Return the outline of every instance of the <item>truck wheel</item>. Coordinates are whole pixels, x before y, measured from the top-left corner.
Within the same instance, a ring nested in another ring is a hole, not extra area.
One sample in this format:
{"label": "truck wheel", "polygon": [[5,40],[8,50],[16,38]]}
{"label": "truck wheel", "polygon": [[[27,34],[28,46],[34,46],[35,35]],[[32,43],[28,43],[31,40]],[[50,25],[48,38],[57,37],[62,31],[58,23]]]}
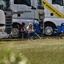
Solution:
{"label": "truck wheel", "polygon": [[50,36],[53,35],[54,29],[54,27],[50,25],[46,25],[44,31],[44,32],[46,36]]}
{"label": "truck wheel", "polygon": [[12,37],[16,38],[17,36],[18,38],[19,33],[19,29],[17,28],[13,28],[12,31]]}
{"label": "truck wheel", "polygon": [[12,32],[11,33],[13,38],[17,38],[19,35],[19,31],[20,25],[18,24],[13,24],[12,27]]}

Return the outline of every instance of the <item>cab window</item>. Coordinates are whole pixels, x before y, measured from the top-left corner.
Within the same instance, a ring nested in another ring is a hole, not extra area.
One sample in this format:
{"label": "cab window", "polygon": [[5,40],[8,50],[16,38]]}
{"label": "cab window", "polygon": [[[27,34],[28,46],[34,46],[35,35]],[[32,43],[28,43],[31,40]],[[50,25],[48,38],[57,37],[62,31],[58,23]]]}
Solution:
{"label": "cab window", "polygon": [[41,9],[45,8],[43,6],[42,0],[37,0],[38,7],[36,8]]}
{"label": "cab window", "polygon": [[31,0],[14,0],[14,4],[24,4],[28,6],[31,6]]}
{"label": "cab window", "polygon": [[3,4],[1,0],[0,1],[0,9],[3,9]]}
{"label": "cab window", "polygon": [[52,0],[52,4],[57,4],[63,6],[63,0]]}
{"label": "cab window", "polygon": [[63,1],[63,7],[64,5],[64,0]]}
{"label": "cab window", "polygon": [[0,9],[6,10],[10,8],[10,0],[0,0]]}

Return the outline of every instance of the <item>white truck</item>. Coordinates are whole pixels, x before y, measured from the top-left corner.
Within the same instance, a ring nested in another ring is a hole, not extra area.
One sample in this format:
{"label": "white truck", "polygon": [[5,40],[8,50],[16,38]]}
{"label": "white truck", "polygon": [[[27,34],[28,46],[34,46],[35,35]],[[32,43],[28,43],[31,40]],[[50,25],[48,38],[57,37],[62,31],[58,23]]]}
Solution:
{"label": "white truck", "polygon": [[[42,29],[44,34],[46,35],[50,35],[57,34],[62,32],[63,34],[63,27],[62,26],[64,22],[64,0],[1,0],[4,1],[5,5],[4,3],[3,7],[0,7],[5,11],[6,17],[7,18],[9,19],[8,21],[8,23],[6,20],[6,31],[8,34],[12,32],[12,34],[15,38],[17,36],[19,32],[18,33],[19,29],[19,28],[22,22],[25,22],[26,24],[26,26],[29,22],[36,23],[40,23],[41,28],[44,28]],[[12,22],[12,28],[11,26],[10,22],[11,24]],[[11,18],[10,20],[9,18]]]}
{"label": "white truck", "polygon": [[[19,33],[19,28],[22,23],[22,22],[25,22],[26,26],[28,25],[29,22],[32,22],[32,23],[38,23],[39,25],[40,17],[42,19],[42,15],[41,16],[39,16],[41,11],[43,15],[43,6],[41,0],[1,0],[4,1],[5,4],[5,6],[3,4],[1,5],[2,6],[1,8],[2,8],[2,10],[4,10],[6,16],[6,31],[8,35],[10,33],[12,32],[12,35],[13,37],[17,37]],[[12,27],[11,27],[11,24],[10,23],[12,23]],[[12,31],[11,31],[12,28]],[[3,6],[2,5],[3,5]],[[9,18],[10,17],[10,18]]]}
{"label": "white truck", "polygon": [[43,0],[44,8],[45,17],[44,22],[44,28],[45,26],[44,33],[47,35],[51,35],[55,33],[60,34],[60,33],[64,33],[64,0]]}
{"label": "white truck", "polygon": [[5,16],[4,11],[0,10],[0,38],[7,38],[8,36],[6,32],[5,31],[5,26],[6,28],[5,21]]}

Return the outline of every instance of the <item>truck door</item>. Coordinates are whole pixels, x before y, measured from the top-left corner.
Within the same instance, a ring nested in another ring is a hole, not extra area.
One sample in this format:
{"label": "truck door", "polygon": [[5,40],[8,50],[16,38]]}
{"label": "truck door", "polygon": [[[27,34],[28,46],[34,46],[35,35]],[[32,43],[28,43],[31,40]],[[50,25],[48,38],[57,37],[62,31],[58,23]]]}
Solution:
{"label": "truck door", "polygon": [[13,12],[17,12],[18,10],[18,5],[16,5],[20,2],[17,0],[10,0],[10,8]]}
{"label": "truck door", "polygon": [[[18,10],[17,8],[18,13],[18,17],[24,19],[33,19],[34,17],[34,11],[30,8],[33,8],[31,6],[31,2],[33,1],[30,0],[18,0],[18,2],[14,4],[18,6]],[[13,1],[16,2],[16,0]]]}
{"label": "truck door", "polygon": [[39,21],[40,25],[41,31],[42,34],[44,31],[44,21],[43,23],[44,15],[44,9],[42,0],[37,0],[37,6],[39,18],[40,23]]}
{"label": "truck door", "polygon": [[44,13],[44,9],[42,0],[37,0],[37,8],[39,11],[38,10],[39,14],[39,19],[43,19]]}

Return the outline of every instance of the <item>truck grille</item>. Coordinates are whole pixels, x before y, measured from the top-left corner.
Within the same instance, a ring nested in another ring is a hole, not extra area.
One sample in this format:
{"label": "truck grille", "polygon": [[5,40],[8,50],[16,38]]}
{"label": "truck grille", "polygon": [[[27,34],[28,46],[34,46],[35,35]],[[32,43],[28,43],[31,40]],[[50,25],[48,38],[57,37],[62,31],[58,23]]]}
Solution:
{"label": "truck grille", "polygon": [[5,30],[7,34],[10,34],[12,29],[12,12],[10,11],[5,11],[6,23],[6,30]]}

